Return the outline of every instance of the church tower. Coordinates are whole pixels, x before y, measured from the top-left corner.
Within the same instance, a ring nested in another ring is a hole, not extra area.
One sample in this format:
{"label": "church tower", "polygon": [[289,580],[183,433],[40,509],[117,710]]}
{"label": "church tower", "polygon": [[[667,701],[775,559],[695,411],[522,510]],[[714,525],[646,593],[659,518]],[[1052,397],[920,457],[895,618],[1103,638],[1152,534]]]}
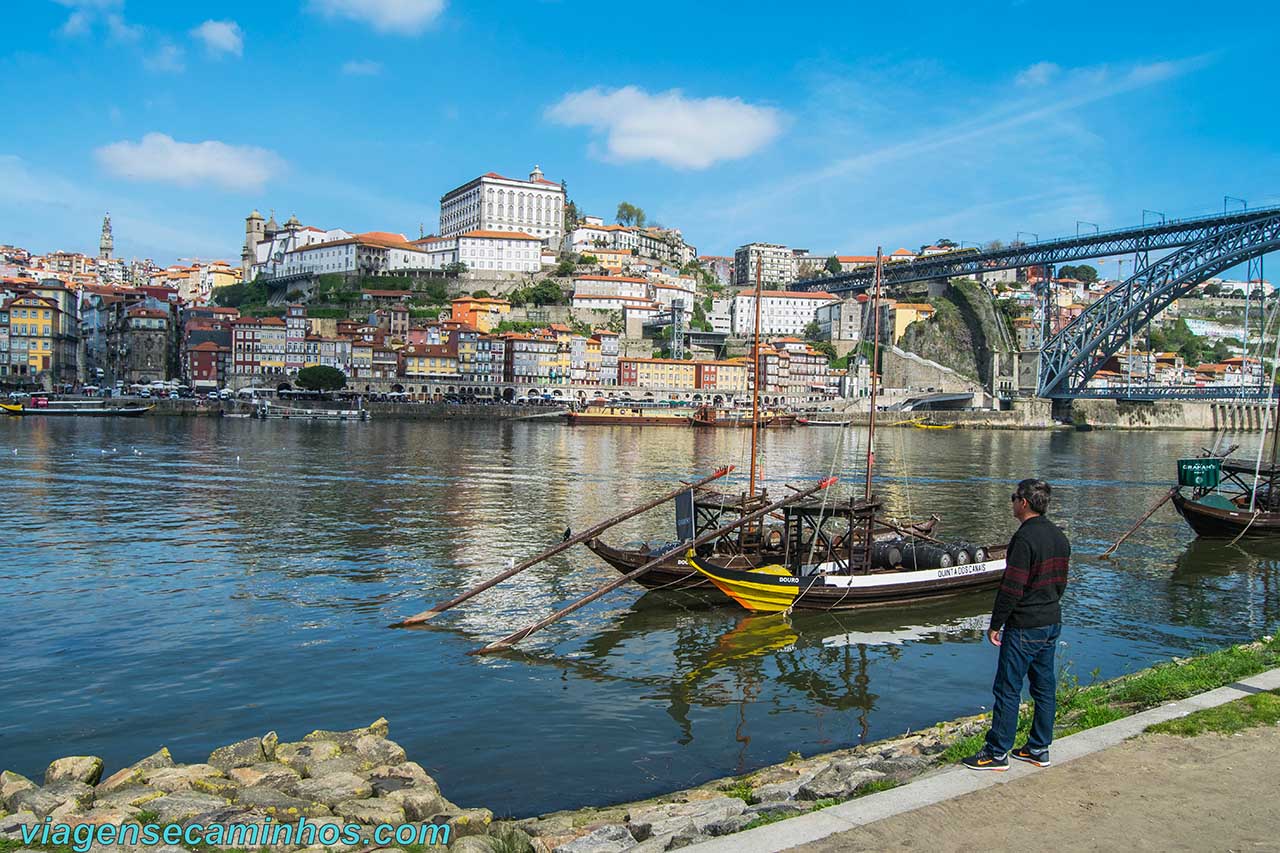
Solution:
{"label": "church tower", "polygon": [[111,222],[109,212],[104,217],[101,233],[100,242],[99,260],[111,260],[113,257],[113,239]]}
{"label": "church tower", "polygon": [[255,208],[245,220],[246,237],[242,253],[242,281],[252,281],[253,273],[252,268],[257,260],[257,246],[265,237],[265,226],[263,218]]}

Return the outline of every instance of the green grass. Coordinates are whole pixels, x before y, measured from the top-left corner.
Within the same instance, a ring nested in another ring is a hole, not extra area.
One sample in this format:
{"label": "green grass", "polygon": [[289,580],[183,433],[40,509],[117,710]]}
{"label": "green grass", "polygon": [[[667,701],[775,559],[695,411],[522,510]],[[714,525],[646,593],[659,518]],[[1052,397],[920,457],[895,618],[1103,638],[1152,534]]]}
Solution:
{"label": "green grass", "polygon": [[752,791],[752,786],[748,783],[744,781],[730,787],[721,789],[727,796],[738,798],[750,804]]}
{"label": "green grass", "polygon": [[1244,697],[1217,707],[1194,712],[1185,717],[1156,724],[1145,729],[1150,733],[1159,733],[1190,737],[1210,732],[1230,734],[1250,728],[1262,726],[1274,726],[1280,722],[1280,690],[1274,690]]}
{"label": "green grass", "polygon": [[[1119,719],[1167,702],[1184,698],[1224,686],[1240,679],[1280,666],[1280,636],[1269,640],[1230,647],[1190,658],[1158,664],[1148,669],[1107,682],[1083,685],[1068,671],[1064,672],[1059,689],[1055,736],[1062,737]],[[977,734],[954,742],[940,756],[941,762],[953,762],[977,752],[982,746],[986,734]],[[1016,742],[1024,740],[1032,722],[1029,705],[1020,712]]]}

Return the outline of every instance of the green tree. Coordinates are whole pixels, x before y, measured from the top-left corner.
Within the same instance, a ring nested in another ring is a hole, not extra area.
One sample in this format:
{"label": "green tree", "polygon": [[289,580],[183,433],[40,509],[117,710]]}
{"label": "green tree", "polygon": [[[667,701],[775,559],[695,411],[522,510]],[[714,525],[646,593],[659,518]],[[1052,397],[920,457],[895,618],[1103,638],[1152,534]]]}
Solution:
{"label": "green tree", "polygon": [[560,286],[554,281],[550,279],[545,279],[527,289],[527,300],[537,305],[557,304],[564,300],[564,293]]}
{"label": "green tree", "polygon": [[1082,264],[1075,267],[1075,278],[1086,283],[1092,283],[1098,281],[1098,270],[1090,264]]}
{"label": "green tree", "polygon": [[455,275],[467,272],[468,268],[465,262],[457,261],[446,264],[442,267],[442,271],[450,275]]}
{"label": "green tree", "polygon": [[479,299],[492,298],[491,293],[484,289],[475,290],[471,295],[472,298]]}
{"label": "green tree", "polygon": [[1216,282],[1212,282],[1203,287],[1203,292],[1206,296],[1215,297],[1219,296],[1222,292],[1222,288],[1220,284]]}
{"label": "green tree", "polygon": [[955,248],[959,245],[949,238],[944,237],[937,240],[935,245],[941,248]]}
{"label": "green tree", "polygon": [[833,255],[827,259],[824,267],[827,272],[834,275],[839,274],[844,270],[838,256]]}
{"label": "green tree", "polygon": [[818,341],[811,344],[814,350],[822,353],[828,356],[829,359],[835,359],[836,355],[836,352],[833,344],[827,341]]}
{"label": "green tree", "polygon": [[321,391],[332,391],[342,389],[346,384],[346,375],[340,370],[329,366],[318,365],[304,368],[298,372],[296,382],[299,387],[306,390]]}
{"label": "green tree", "polygon": [[560,277],[566,277],[574,275],[576,264],[572,259],[567,258],[560,261],[555,270],[553,275]]}
{"label": "green tree", "polygon": [[599,263],[599,260],[596,256],[584,253],[579,258],[579,263],[586,265],[595,265]]}
{"label": "green tree", "polygon": [[646,216],[643,209],[628,202],[624,201],[619,203],[616,213],[616,221],[620,224],[629,226],[644,227],[646,220]]}
{"label": "green tree", "polygon": [[816,341],[820,339],[821,331],[820,325],[815,319],[806,325],[803,331],[804,339],[808,341]]}

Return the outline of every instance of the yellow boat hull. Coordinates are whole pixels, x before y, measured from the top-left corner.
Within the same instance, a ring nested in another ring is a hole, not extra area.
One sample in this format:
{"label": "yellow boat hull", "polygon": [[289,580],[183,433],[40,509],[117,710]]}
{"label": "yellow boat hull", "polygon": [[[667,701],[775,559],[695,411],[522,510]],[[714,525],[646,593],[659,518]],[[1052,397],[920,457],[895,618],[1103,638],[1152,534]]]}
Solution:
{"label": "yellow boat hull", "polygon": [[705,576],[726,595],[745,608],[754,612],[775,613],[784,611],[791,607],[799,591],[799,587],[779,586],[776,579],[793,577],[789,571],[779,565],[770,565],[737,574],[761,576],[759,582],[748,579],[727,579],[709,572],[698,564],[692,552],[687,558],[690,565]]}
{"label": "yellow boat hull", "polygon": [[0,409],[1,409],[10,414],[23,414],[23,405],[19,404],[0,404]]}

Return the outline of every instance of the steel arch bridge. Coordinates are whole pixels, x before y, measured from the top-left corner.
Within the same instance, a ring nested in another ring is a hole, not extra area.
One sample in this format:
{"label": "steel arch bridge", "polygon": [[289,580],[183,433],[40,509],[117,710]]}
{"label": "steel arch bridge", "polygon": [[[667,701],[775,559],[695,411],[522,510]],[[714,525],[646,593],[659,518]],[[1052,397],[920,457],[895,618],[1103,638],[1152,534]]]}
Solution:
{"label": "steel arch bridge", "polygon": [[[1051,239],[983,251],[973,249],[953,251],[910,261],[888,261],[883,267],[883,281],[886,286],[959,277],[972,277],[980,273],[1035,266],[1056,265],[1081,260],[1122,255],[1143,256],[1149,252],[1193,245],[1239,226],[1266,220],[1280,213],[1280,207],[1267,207],[1174,220],[1084,235]],[[795,282],[790,286],[792,290],[821,291],[844,295],[865,290],[873,284],[874,268],[868,267],[838,275]]]}
{"label": "steel arch bridge", "polygon": [[[1106,361],[1126,344],[1131,330],[1145,325],[1174,301],[1205,280],[1239,264],[1280,249],[1280,212],[1273,208],[1246,220],[1207,230],[1199,239],[1143,268],[1093,304],[1044,343],[1041,354],[1038,393],[1045,397],[1068,398],[1099,395],[1087,388],[1088,381]],[[1220,389],[1234,397],[1267,396],[1266,386],[1256,388]],[[1176,396],[1187,396],[1184,389]]]}

